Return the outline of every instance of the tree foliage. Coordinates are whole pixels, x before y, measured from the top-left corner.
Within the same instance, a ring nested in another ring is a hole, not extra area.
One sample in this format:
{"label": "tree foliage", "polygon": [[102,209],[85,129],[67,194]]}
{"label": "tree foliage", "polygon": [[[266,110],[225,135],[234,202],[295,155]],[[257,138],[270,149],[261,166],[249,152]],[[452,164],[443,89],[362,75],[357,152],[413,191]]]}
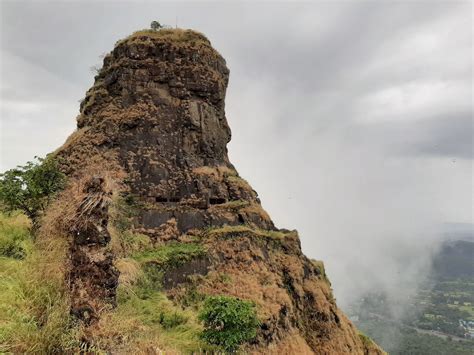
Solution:
{"label": "tree foliage", "polygon": [[242,343],[255,338],[260,323],[256,315],[255,305],[251,302],[238,299],[233,297],[223,296],[211,296],[206,299],[203,308],[199,314],[199,318],[204,324],[205,329],[202,334],[202,338],[210,344],[217,345],[228,351],[233,351]]}
{"label": "tree foliage", "polygon": [[164,27],[159,23],[161,22],[156,21],[152,21],[150,25],[151,29],[156,31],[160,29]]}
{"label": "tree foliage", "polygon": [[65,175],[58,170],[57,162],[51,158],[41,158],[35,157],[38,161],[29,161],[26,165],[17,167],[0,174],[0,207],[6,212],[21,210],[32,220],[33,226],[37,225],[38,221],[46,207],[57,192],[63,188],[65,183]]}

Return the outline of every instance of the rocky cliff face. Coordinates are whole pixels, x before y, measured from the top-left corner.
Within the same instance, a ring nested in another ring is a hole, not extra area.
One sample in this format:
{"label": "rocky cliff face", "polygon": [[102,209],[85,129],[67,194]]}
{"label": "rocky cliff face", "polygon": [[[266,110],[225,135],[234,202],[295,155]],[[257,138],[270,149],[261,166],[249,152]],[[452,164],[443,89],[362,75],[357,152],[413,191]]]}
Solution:
{"label": "rocky cliff face", "polygon": [[[223,110],[229,74],[225,61],[204,36],[192,31],[170,30],[154,32],[139,32],[117,43],[112,52],[105,57],[103,66],[82,103],[76,131],[56,153],[63,169],[74,183],[70,184],[80,195],[75,221],[69,230],[70,246],[70,284],[72,313],[89,325],[97,321],[106,305],[115,306],[116,289],[125,271],[118,267],[120,259],[131,255],[131,251],[119,237],[117,222],[125,218],[127,230],[146,239],[145,244],[154,248],[173,243],[197,243],[206,252],[175,265],[162,267],[162,286],[168,298],[185,307],[190,290],[202,295],[223,294],[255,301],[262,324],[254,341],[245,348],[248,352],[263,353],[354,354],[381,353],[377,346],[364,340],[337,307],[321,262],[311,261],[303,255],[296,231],[278,230],[260,204],[257,194],[237,172],[228,159],[226,146],[232,136]],[[118,207],[111,211],[114,199],[119,199],[130,207],[125,216]]]}

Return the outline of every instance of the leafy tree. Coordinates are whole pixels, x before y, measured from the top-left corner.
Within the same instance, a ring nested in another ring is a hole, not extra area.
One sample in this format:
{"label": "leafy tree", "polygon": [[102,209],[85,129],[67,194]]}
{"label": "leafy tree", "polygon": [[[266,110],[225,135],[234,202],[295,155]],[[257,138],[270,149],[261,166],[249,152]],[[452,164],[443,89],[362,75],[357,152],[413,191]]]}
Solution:
{"label": "leafy tree", "polygon": [[228,351],[235,351],[240,344],[255,338],[260,323],[256,315],[255,305],[251,302],[238,299],[233,297],[223,296],[211,296],[205,300],[203,308],[199,314],[199,319],[204,322],[205,329],[202,334],[202,338],[210,344],[217,345]]}
{"label": "leafy tree", "polygon": [[16,210],[20,210],[26,214],[32,221],[34,230],[38,226],[39,220],[43,212],[56,193],[64,187],[65,183],[65,175],[58,170],[57,162],[53,159],[48,157],[44,159],[36,156],[37,162],[33,161],[27,162],[27,164],[7,171],[0,175],[0,207],[6,212],[10,212]]}
{"label": "leafy tree", "polygon": [[159,23],[161,22],[156,21],[152,21],[150,26],[152,30],[156,30],[155,31],[160,29],[164,27]]}

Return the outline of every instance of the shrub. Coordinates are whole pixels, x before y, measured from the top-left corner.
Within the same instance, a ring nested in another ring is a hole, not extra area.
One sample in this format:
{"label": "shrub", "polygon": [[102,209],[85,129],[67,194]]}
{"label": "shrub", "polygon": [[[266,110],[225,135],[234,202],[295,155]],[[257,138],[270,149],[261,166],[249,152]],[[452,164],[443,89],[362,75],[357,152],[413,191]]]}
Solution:
{"label": "shrub", "polygon": [[251,302],[227,296],[211,296],[205,300],[203,308],[199,314],[199,318],[204,324],[205,329],[202,334],[202,338],[210,344],[217,345],[228,351],[234,351],[241,344],[255,338],[260,323],[256,314],[255,305]]}
{"label": "shrub", "polygon": [[163,27],[158,21],[152,21],[150,25],[151,29],[156,31],[157,30],[158,30]]}
{"label": "shrub", "polygon": [[8,212],[20,210],[26,214],[31,219],[34,228],[37,227],[38,222],[43,212],[56,193],[64,187],[65,181],[65,175],[58,170],[57,162],[51,158],[44,159],[36,157],[39,162],[29,162],[25,165],[7,171],[0,175],[0,201],[4,210]]}

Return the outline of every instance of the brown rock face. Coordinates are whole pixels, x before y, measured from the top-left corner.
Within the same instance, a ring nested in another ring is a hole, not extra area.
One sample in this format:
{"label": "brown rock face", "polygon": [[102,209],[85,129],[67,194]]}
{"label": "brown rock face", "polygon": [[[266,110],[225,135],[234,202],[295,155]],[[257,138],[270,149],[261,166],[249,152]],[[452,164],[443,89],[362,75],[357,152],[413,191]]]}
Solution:
{"label": "brown rock face", "polygon": [[88,324],[96,320],[100,308],[104,302],[114,305],[119,274],[113,263],[113,254],[106,248],[111,238],[107,229],[108,219],[108,207],[110,203],[110,197],[104,190],[104,180],[99,177],[92,177],[86,184],[83,191],[85,195],[77,211],[77,217],[71,231],[73,237],[70,250],[71,260],[70,284],[71,296],[71,313]]}
{"label": "brown rock face", "polygon": [[69,140],[80,140],[62,148],[58,154],[66,158],[66,169],[69,173],[80,170],[82,166],[98,156],[113,155],[128,174],[128,184],[132,193],[142,201],[155,205],[155,209],[142,213],[141,222],[145,229],[155,229],[171,218],[175,218],[180,232],[212,225],[249,223],[262,228],[275,228],[268,216],[249,209],[240,213],[209,213],[209,207],[235,201],[246,201],[251,205],[260,205],[257,195],[245,181],[240,178],[228,158],[226,146],[232,136],[225,117],[224,102],[229,73],[224,60],[210,45],[206,38],[194,32],[189,32],[192,38],[184,43],[143,35],[119,43],[105,59],[103,67],[81,105],[81,114],[78,118],[78,132]]}
{"label": "brown rock face", "polygon": [[[224,103],[229,74],[225,61],[212,47],[205,37],[195,32],[177,30],[169,33],[138,33],[118,43],[110,54],[105,57],[103,66],[81,105],[81,112],[77,120],[78,129],[56,153],[61,160],[63,170],[73,179],[87,179],[84,201],[78,208],[79,224],[71,229],[71,290],[74,315],[92,321],[100,316],[100,304],[114,304],[118,275],[113,265],[115,255],[107,248],[110,238],[108,200],[115,193],[132,198],[139,207],[133,218],[133,230],[147,236],[154,245],[166,244],[171,240],[185,243],[190,238],[198,238],[207,251],[206,256],[166,271],[163,285],[169,297],[178,302],[191,286],[204,294],[225,294],[252,300],[257,304],[262,325],[254,342],[247,347],[248,352],[263,353],[373,354],[382,353],[376,346],[364,343],[351,323],[337,308],[322,264],[308,259],[302,253],[297,232],[276,229],[268,214],[262,208],[256,192],[240,177],[228,158],[226,146],[232,135],[225,116]],[[101,173],[108,176],[126,176],[120,181],[115,180],[116,191],[105,186]],[[229,283],[216,276],[224,273],[233,280]],[[192,275],[202,277],[197,284],[189,280]],[[89,171],[100,172],[98,177],[88,177]]]}

